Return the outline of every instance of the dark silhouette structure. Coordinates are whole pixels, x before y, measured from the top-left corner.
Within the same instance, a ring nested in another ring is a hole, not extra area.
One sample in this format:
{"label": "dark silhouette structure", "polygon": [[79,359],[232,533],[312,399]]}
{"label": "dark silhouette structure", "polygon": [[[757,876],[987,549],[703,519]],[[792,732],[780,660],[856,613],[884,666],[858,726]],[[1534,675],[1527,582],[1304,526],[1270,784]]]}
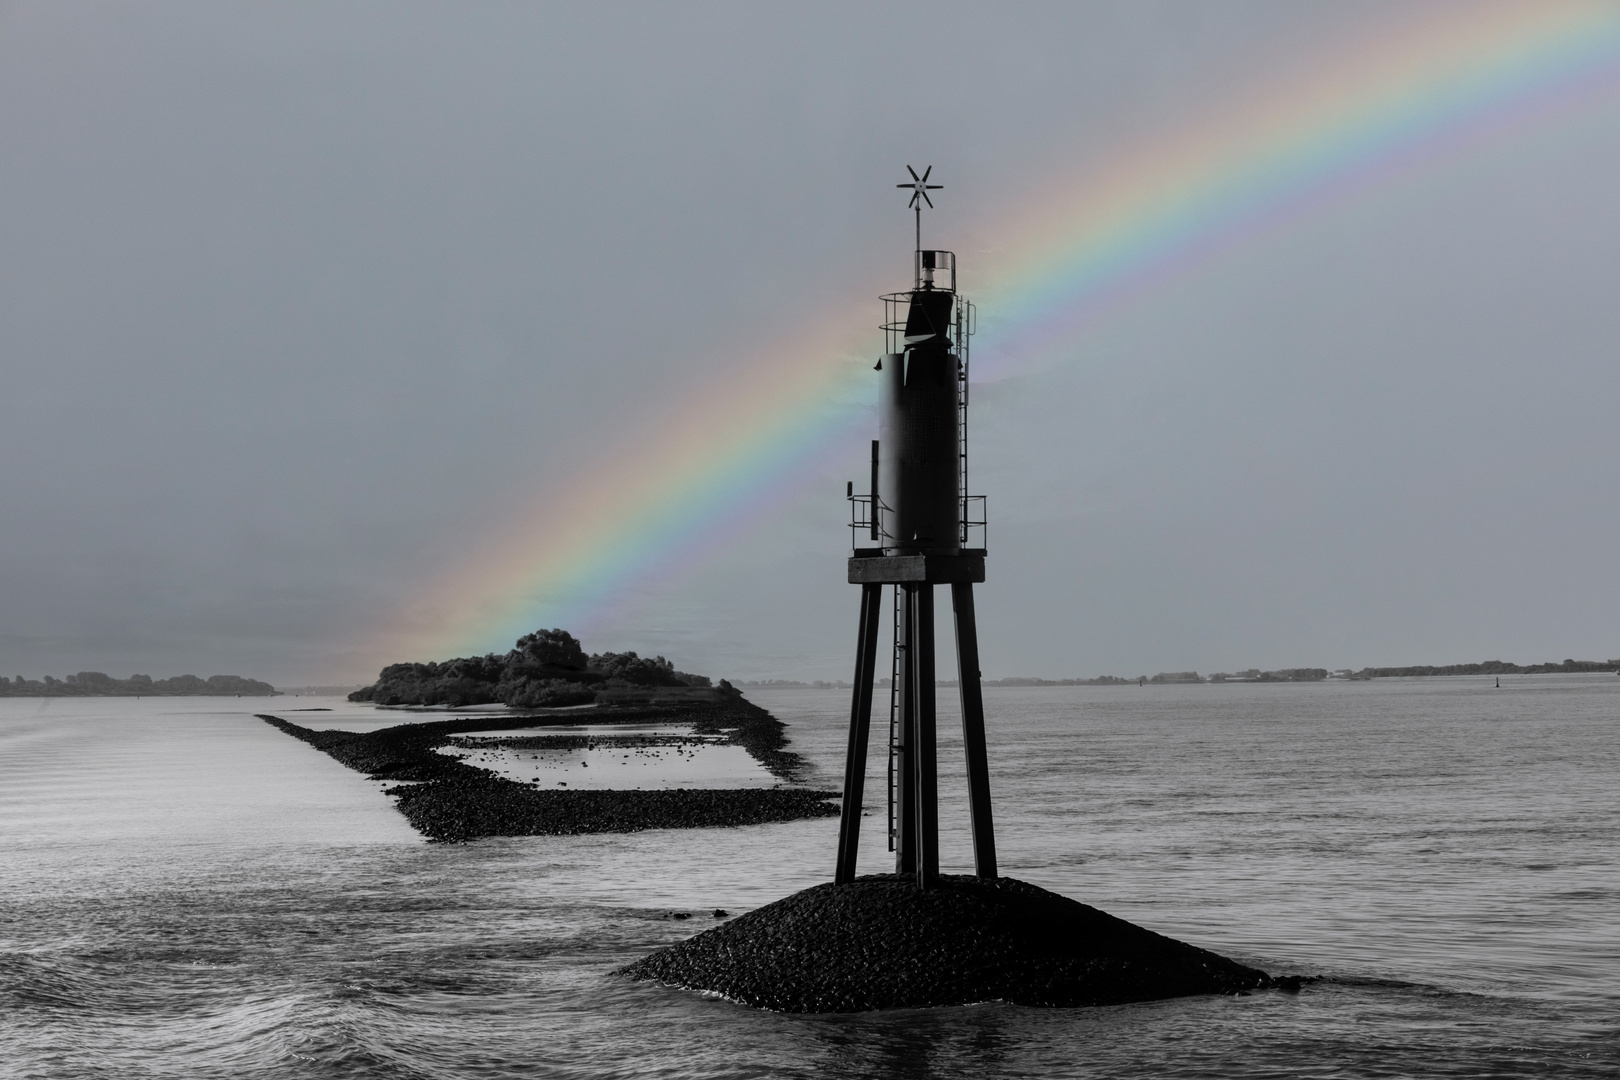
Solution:
{"label": "dark silhouette structure", "polygon": [[[1279,979],[997,873],[972,585],[984,581],[984,500],[967,494],[966,416],[973,309],[957,292],[955,255],[920,246],[920,209],[938,187],[912,170],[909,184],[919,223],[912,289],[884,296],[886,350],[878,364],[881,393],[879,439],[872,443],[870,491],[858,497],[849,483],[853,548],[847,578],[862,588],[855,676],[834,882],[809,888],[663,949],[621,970],[630,977],[711,992],[762,1009],[814,1013],[931,1007],[989,1001],[1048,1006],[1102,1005],[1208,993],[1240,993],[1271,986],[1297,993],[1301,978]],[[941,875],[939,869],[934,634],[935,585],[949,585],[955,620],[975,875]],[[889,735],[889,837],[896,873],[856,876],[884,587],[893,588],[894,628]]]}
{"label": "dark silhouette structure", "polygon": [[911,202],[919,223],[912,289],[884,296],[886,350],[875,369],[881,373],[879,438],[872,443],[870,493],[859,497],[850,483],[851,527],[857,542],[849,562],[849,582],[862,585],[855,677],[835,881],[843,884],[855,880],[883,589],[894,587],[894,637],[891,668],[889,752],[889,837],[898,874],[914,876],[919,889],[931,888],[939,875],[934,634],[934,585],[950,585],[955,624],[975,866],[979,878],[997,877],[972,585],[985,581],[984,500],[967,493],[966,411],[969,400],[969,339],[973,332],[973,306],[957,293],[955,253],[920,247],[920,211],[929,191],[939,189],[909,167]]}

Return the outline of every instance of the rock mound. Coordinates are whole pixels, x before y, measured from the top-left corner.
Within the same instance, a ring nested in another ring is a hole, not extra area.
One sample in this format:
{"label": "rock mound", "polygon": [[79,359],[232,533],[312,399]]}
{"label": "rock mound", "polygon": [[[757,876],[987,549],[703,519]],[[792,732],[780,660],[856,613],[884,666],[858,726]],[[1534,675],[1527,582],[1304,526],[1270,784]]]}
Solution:
{"label": "rock mound", "polygon": [[909,876],[875,874],[844,885],[827,884],[804,890],[644,958],[621,971],[628,976],[717,994],[744,1004],[781,1012],[838,1012],[956,1005],[995,1000],[1036,1007],[1105,1005],[1211,993],[1236,993],[1273,985],[1266,973],[1139,927],[1078,902],[1015,879],[944,876],[935,890],[918,891]]}

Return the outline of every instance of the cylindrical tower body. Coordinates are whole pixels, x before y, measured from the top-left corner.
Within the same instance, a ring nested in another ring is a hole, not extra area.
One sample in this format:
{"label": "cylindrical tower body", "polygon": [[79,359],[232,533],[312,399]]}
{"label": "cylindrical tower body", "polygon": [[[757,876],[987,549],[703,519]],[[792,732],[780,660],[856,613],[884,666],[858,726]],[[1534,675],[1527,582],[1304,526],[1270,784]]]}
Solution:
{"label": "cylindrical tower body", "polygon": [[913,292],[904,352],[883,356],[879,421],[879,462],[878,495],[884,554],[956,554],[961,550],[960,430],[960,365],[947,334],[954,297],[950,292],[920,290]]}

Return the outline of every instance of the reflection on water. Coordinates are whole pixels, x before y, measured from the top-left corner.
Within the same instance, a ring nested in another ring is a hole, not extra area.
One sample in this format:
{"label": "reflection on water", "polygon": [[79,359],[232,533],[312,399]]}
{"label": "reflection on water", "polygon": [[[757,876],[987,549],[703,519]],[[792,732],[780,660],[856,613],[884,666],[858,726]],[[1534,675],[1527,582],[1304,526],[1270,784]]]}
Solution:
{"label": "reflection on water", "polygon": [[[825,819],[743,829],[426,844],[407,828],[377,784],[250,717],[267,703],[245,699],[0,700],[0,1058],[12,1075],[57,1077],[596,1076],[1613,1076],[1620,1072],[1619,679],[1516,678],[1501,691],[1465,678],[1335,684],[993,689],[987,693],[992,771],[1004,871],[1268,969],[1329,975],[1297,997],[1273,993],[1093,1010],[1047,1011],[996,1006],[844,1017],[784,1017],[611,977],[615,966],[700,929],[714,907],[738,912],[829,877],[836,822]],[[817,784],[836,783],[848,702],[839,691],[751,693],[785,721]],[[970,854],[950,715],[942,729],[945,864],[963,870]],[[274,702],[335,709],[289,717],[316,727],[377,728],[413,719],[337,701]],[[873,754],[862,870],[884,869],[882,754]]]}

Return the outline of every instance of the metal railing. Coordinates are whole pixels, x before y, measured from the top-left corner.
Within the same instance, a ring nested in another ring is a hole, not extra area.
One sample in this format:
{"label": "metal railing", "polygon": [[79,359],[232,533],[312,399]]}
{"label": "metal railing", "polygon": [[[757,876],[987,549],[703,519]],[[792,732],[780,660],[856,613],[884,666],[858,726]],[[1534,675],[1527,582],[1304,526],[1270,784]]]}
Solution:
{"label": "metal railing", "polygon": [[[874,495],[858,495],[850,491],[847,496],[850,507],[851,550],[863,547],[882,546],[886,538],[881,529],[881,515],[874,516]],[[884,508],[878,506],[879,513]]]}
{"label": "metal railing", "polygon": [[[846,496],[850,509],[851,550],[888,546],[890,538],[881,526],[881,511],[888,508],[879,506],[880,515],[876,522],[873,518],[874,496],[860,495],[849,491]],[[960,501],[959,528],[959,542],[962,548],[982,551],[987,549],[987,510],[986,495],[962,495]]]}
{"label": "metal railing", "polygon": [[987,550],[987,514],[986,497],[982,495],[963,495],[961,499],[960,536],[961,546],[965,549]]}

